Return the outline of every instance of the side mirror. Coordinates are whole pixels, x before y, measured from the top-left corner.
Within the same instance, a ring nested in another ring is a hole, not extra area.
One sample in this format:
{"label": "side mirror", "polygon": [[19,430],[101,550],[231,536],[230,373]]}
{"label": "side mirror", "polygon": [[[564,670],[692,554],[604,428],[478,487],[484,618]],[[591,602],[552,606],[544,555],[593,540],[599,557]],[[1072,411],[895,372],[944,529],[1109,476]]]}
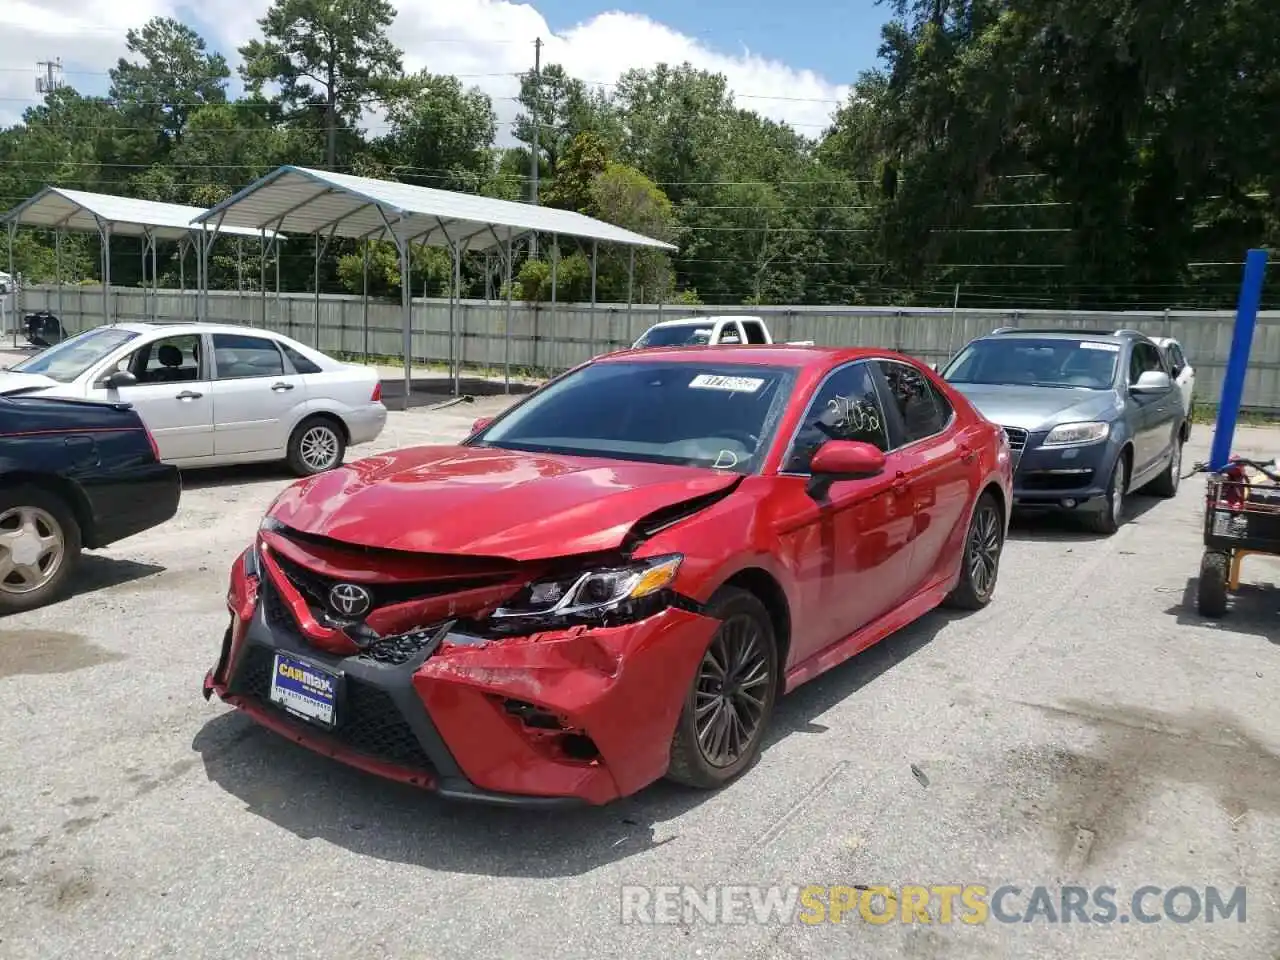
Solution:
{"label": "side mirror", "polygon": [[471,433],[473,435],[477,434],[486,428],[492,423],[494,418],[490,417],[483,417],[475,420],[473,424]]}
{"label": "side mirror", "polygon": [[1172,380],[1166,372],[1149,370],[1142,373],[1136,383],[1131,386],[1131,392],[1143,394],[1153,394],[1165,392],[1172,388]]}
{"label": "side mirror", "polygon": [[844,440],[829,440],[814,453],[810,463],[809,493],[816,499],[824,499],[828,490],[835,481],[863,479],[879,475],[885,470],[886,460],[884,452],[869,443]]}
{"label": "side mirror", "polygon": [[129,371],[125,370],[116,370],[98,382],[102,385],[110,389],[116,389],[122,387],[137,385],[137,379],[135,375]]}

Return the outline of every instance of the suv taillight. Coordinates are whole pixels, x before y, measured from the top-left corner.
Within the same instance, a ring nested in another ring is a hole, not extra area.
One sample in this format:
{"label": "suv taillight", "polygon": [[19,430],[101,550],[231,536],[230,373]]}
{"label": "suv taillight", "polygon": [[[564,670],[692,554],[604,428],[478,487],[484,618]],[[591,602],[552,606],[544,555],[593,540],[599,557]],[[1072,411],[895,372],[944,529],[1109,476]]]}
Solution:
{"label": "suv taillight", "polygon": [[370,402],[381,402],[382,398],[382,389],[381,382],[377,381],[373,390]]}
{"label": "suv taillight", "polygon": [[153,454],[158,463],[161,459],[159,449],[153,435],[149,429],[144,426],[144,431]]}

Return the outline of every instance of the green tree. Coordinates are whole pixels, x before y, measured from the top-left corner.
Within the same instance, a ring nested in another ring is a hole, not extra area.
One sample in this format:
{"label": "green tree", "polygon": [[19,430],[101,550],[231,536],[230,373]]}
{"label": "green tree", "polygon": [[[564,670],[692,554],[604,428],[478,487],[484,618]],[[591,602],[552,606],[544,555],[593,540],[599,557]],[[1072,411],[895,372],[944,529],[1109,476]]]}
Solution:
{"label": "green tree", "polygon": [[391,131],[376,144],[378,155],[384,165],[401,180],[441,189],[472,192],[484,181],[490,169],[491,149],[496,133],[496,118],[490,98],[477,88],[466,89],[456,77],[436,76],[424,72],[410,79],[411,91],[394,101],[387,112]]}
{"label": "green tree", "polygon": [[606,171],[609,159],[607,146],[597,133],[584,132],[577,135],[568,145],[557,162],[554,181],[543,199],[547,205],[575,211],[591,216],[596,216],[593,190],[596,180]]}
{"label": "green tree", "polygon": [[388,0],[276,0],[259,22],[264,39],[249,42],[239,50],[244,62],[240,70],[249,91],[260,94],[264,83],[279,84],[278,102],[286,118],[304,121],[321,113],[325,135],[324,161],[329,170],[337,167],[339,129],[351,132],[366,106],[391,98],[401,91],[402,55],[386,35],[396,13]]}
{"label": "green tree", "polygon": [[126,47],[134,59],[121,58],[111,72],[110,97],[118,103],[121,115],[138,131],[153,160],[158,160],[174,145],[181,142],[190,115],[204,104],[223,104],[226,100],[226,83],[231,74],[222,54],[208,52],[205,40],[191,28],[172,18],[154,17],[139,30],[131,29],[126,32]]}
{"label": "green tree", "polygon": [[[540,175],[557,171],[561,156],[576,136],[585,132],[595,133],[609,150],[622,141],[622,129],[619,115],[607,94],[603,90],[589,88],[583,81],[569,76],[560,64],[547,64],[538,75],[530,70],[520,76],[520,91],[516,99],[523,110],[517,115],[513,128],[514,138],[531,151],[536,129],[539,148]],[[530,165],[530,152],[525,152],[526,174]]]}

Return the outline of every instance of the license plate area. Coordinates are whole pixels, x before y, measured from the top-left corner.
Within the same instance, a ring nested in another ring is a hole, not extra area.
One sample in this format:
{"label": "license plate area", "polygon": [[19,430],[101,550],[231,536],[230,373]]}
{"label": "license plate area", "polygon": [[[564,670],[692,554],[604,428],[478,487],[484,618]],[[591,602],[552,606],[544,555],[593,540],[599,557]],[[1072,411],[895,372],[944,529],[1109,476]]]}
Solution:
{"label": "license plate area", "polygon": [[343,676],[339,673],[323,669],[301,658],[278,652],[274,654],[272,675],[268,700],[292,715],[326,729],[332,729],[337,726]]}

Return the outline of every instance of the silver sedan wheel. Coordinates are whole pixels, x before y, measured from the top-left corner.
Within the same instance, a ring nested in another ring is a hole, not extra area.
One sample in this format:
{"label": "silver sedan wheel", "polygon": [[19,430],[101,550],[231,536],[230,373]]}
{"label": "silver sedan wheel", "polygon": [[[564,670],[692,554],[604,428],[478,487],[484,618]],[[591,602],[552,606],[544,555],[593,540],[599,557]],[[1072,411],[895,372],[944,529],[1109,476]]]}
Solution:
{"label": "silver sedan wheel", "polygon": [[66,553],[65,533],[55,518],[43,509],[31,506],[18,506],[0,513],[0,592],[15,595],[29,594],[47,585],[57,574],[65,559]]}
{"label": "silver sedan wheel", "polygon": [[335,466],[339,452],[340,442],[334,428],[324,425],[316,425],[307,429],[299,442],[299,455],[304,464],[310,469],[316,472],[325,471]]}

